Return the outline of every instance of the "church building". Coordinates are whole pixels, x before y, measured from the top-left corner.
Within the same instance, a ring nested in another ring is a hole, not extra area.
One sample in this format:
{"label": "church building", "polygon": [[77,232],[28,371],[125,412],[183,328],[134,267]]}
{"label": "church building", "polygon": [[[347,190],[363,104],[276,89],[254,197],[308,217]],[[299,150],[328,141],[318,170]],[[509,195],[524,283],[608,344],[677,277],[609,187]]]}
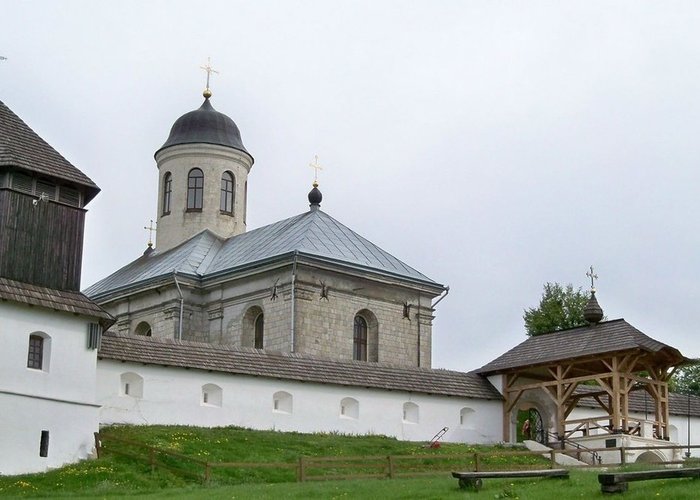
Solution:
{"label": "church building", "polygon": [[[700,399],[670,394],[667,383],[673,371],[689,362],[679,351],[642,333],[624,320],[604,321],[593,290],[583,326],[527,339],[478,370],[463,372],[432,368],[432,320],[449,289],[370,242],[322,210],[322,194],[316,181],[308,194],[308,209],[278,222],[247,230],[247,176],[253,174],[254,160],[233,120],[213,107],[211,92],[206,88],[202,105],[177,119],[155,157],[158,180],[156,245],[149,244],[142,256],[79,293],[84,207],[99,192],[97,186],[41,139],[0,102],[0,340],[0,440],[3,444],[0,474],[35,472],[87,457],[92,449],[92,434],[102,424],[162,424],[204,426],[234,426],[285,431],[381,434],[405,440],[426,441],[441,432],[443,441],[487,444],[528,440],[567,448],[646,445],[660,447],[647,453],[631,452],[626,461],[678,459],[680,451],[660,448],[671,443],[700,442]],[[619,462],[619,452],[578,457],[589,463]],[[533,427],[525,435],[520,426],[526,417]]]}

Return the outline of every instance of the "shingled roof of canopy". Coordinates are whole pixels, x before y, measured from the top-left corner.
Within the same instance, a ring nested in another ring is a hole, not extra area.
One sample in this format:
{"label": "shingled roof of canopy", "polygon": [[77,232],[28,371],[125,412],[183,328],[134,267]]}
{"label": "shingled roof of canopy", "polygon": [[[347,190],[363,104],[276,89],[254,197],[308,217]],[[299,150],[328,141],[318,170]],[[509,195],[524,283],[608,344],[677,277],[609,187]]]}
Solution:
{"label": "shingled roof of canopy", "polygon": [[199,369],[234,374],[329,384],[416,392],[439,395],[467,397],[480,399],[501,400],[502,396],[485,378],[473,373],[467,373],[438,369],[402,367],[357,361],[339,361],[334,359],[314,357],[295,353],[273,352],[255,349],[168,339],[107,333],[103,337],[98,357],[102,359],[193,369]]}
{"label": "shingled roof of canopy", "polygon": [[35,132],[20,118],[0,100],[0,167],[13,167],[82,186],[86,192],[85,203],[87,203],[99,193],[100,189],[92,180],[67,160]]}
{"label": "shingled roof of canopy", "polygon": [[661,356],[668,365],[679,365],[689,361],[676,349],[646,335],[622,319],[604,322],[530,337],[512,349],[475,371],[487,375],[523,368],[548,365],[560,361],[587,358],[623,351],[639,349]]}

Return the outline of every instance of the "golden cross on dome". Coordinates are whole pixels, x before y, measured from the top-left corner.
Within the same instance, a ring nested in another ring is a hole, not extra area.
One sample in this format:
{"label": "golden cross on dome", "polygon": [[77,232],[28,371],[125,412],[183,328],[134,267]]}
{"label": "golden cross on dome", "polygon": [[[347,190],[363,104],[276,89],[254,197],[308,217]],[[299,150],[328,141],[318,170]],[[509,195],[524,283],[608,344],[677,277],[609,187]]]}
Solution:
{"label": "golden cross on dome", "polygon": [[315,155],[314,158],[313,162],[308,165],[315,170],[314,181],[314,185],[318,185],[317,179],[319,170],[323,170],[323,168],[319,163],[318,155]]}
{"label": "golden cross on dome", "polygon": [[153,234],[153,232],[157,231],[156,226],[155,228],[153,220],[150,220],[150,222],[149,226],[144,226],[144,230],[148,230],[149,232],[149,237],[148,246],[151,247],[153,246],[152,238]]}
{"label": "golden cross on dome", "polygon": [[595,292],[595,288],[594,281],[598,279],[598,275],[594,273],[594,269],[593,266],[590,266],[590,271],[586,272],[586,276],[590,278],[591,280],[591,290]]}
{"label": "golden cross on dome", "polygon": [[206,71],[207,75],[206,85],[205,92],[210,90],[209,89],[210,81],[210,77],[212,73],[219,74],[219,72],[218,71],[213,69],[211,65],[210,57],[207,57],[207,62],[205,66],[200,66],[200,68]]}

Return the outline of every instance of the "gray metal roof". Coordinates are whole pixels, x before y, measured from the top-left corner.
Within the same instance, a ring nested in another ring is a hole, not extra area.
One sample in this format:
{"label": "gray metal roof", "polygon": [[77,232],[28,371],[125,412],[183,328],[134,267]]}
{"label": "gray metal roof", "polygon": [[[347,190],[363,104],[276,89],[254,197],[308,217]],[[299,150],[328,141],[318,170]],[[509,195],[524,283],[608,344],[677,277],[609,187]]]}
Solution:
{"label": "gray metal roof", "polygon": [[82,186],[86,194],[85,204],[90,200],[100,191],[97,185],[88,177],[68,161],[36,133],[0,100],[0,167],[13,167]]}
{"label": "gray metal roof", "polygon": [[213,144],[233,148],[249,154],[243,145],[239,129],[233,120],[226,115],[215,110],[207,97],[199,109],[186,113],[176,120],[171,129],[168,139],[155,154],[166,148],[177,145],[198,143]]}
{"label": "gray metal roof", "polygon": [[227,373],[348,386],[364,387],[483,399],[502,400],[501,395],[486,379],[476,374],[437,369],[402,367],[359,361],[341,361],[290,353],[272,352],[250,348],[238,348],[230,346],[181,341],[148,337],[106,333],[103,337],[98,356],[103,359],[176,367],[200,369]]}
{"label": "gray metal roof", "polygon": [[321,210],[313,210],[224,240],[207,230],[202,231],[182,244],[163,253],[155,251],[145,255],[85,290],[86,295],[96,298],[158,278],[172,275],[173,271],[198,278],[205,278],[244,269],[279,258],[289,257],[295,253],[305,256],[384,275],[412,281],[436,287],[440,285],[348,228]]}
{"label": "gray metal roof", "polygon": [[71,313],[99,319],[107,327],[114,323],[114,318],[108,313],[82,293],[77,291],[57,290],[0,277],[0,301],[10,301],[40,307],[57,311]]}
{"label": "gray metal roof", "polygon": [[531,337],[494,360],[477,370],[478,373],[496,373],[518,368],[541,365],[561,360],[568,360],[634,349],[639,349],[656,353],[664,350],[673,358],[681,362],[686,359],[676,349],[653,339],[635,328],[623,319],[619,319],[591,325],[569,329]]}

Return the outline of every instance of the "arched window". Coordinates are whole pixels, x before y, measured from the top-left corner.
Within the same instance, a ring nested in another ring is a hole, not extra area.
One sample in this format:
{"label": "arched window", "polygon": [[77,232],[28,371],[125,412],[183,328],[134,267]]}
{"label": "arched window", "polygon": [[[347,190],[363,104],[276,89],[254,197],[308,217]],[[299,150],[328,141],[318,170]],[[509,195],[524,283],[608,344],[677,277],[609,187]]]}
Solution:
{"label": "arched window", "polygon": [[221,213],[233,214],[234,200],[234,193],[235,179],[232,173],[227,171],[223,173],[221,180],[220,209]]}
{"label": "arched window", "polygon": [[256,318],[254,324],[255,335],[254,340],[254,347],[257,349],[263,349],[264,341],[263,343],[264,337],[264,314],[260,313]]}
{"label": "arched window", "polygon": [[273,396],[273,412],[282,413],[286,413],[291,414],[293,409],[293,400],[292,395],[285,391],[277,391]]}
{"label": "arched window", "polygon": [[135,333],[137,335],[146,336],[150,337],[152,334],[151,326],[147,322],[143,321],[136,326]]}
{"label": "arched window", "polygon": [[164,177],[163,182],[163,194],[162,211],[162,215],[166,215],[170,214],[171,208],[172,179],[172,176],[170,172],[167,172]]}
{"label": "arched window", "polygon": [[195,168],[189,172],[188,177],[187,204],[187,211],[201,211],[203,206],[203,186],[204,178],[202,170]]}
{"label": "arched window", "polygon": [[29,337],[28,350],[27,367],[38,370],[48,371],[49,367],[50,353],[50,337],[42,332],[34,332]]}
{"label": "arched window", "polygon": [[460,426],[467,426],[468,423],[471,417],[475,412],[472,408],[467,407],[463,407],[460,411]]}
{"label": "arched window", "polygon": [[131,372],[126,372],[121,374],[121,395],[126,396],[130,396],[134,398],[143,398],[143,378],[138,374]]}
{"label": "arched window", "polygon": [[354,321],[353,350],[353,360],[367,361],[367,339],[368,329],[367,322],[361,315],[356,315]]}
{"label": "arched window", "polygon": [[341,400],[340,405],[340,418],[356,419],[355,420],[359,418],[359,402],[355,399],[350,397],[346,397]]}
{"label": "arched window", "polygon": [[201,404],[204,406],[209,406],[222,407],[222,388],[215,384],[206,384],[202,386]]}
{"label": "arched window", "polygon": [[412,402],[406,402],[403,406],[403,419],[404,423],[419,423],[419,409],[418,405]]}

